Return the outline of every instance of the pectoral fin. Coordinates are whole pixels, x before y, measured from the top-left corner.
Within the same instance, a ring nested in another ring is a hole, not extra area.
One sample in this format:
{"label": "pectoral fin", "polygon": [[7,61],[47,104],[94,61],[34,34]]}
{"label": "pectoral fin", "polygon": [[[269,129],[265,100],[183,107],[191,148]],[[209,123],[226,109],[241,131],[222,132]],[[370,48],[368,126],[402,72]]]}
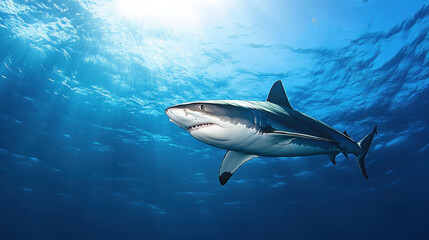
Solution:
{"label": "pectoral fin", "polygon": [[219,173],[219,180],[221,184],[221,185],[225,185],[230,178],[239,167],[246,162],[256,157],[259,157],[256,155],[252,155],[240,152],[232,151],[227,151],[222,162]]}

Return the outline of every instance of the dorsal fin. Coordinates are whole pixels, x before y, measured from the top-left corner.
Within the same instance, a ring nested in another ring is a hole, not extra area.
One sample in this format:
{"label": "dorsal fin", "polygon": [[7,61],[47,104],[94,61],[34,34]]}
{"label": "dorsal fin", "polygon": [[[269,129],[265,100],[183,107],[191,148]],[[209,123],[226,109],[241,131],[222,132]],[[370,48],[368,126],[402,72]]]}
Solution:
{"label": "dorsal fin", "polygon": [[292,108],[289,102],[283,86],[281,81],[279,80],[278,79],[273,85],[269,93],[267,100],[269,102],[274,103],[279,105],[288,107],[288,108],[292,109]]}

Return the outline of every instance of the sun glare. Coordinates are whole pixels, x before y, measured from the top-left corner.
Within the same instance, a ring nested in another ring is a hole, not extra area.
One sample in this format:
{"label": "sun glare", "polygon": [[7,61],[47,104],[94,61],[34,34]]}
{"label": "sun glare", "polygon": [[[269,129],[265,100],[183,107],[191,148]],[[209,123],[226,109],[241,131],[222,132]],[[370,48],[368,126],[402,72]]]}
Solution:
{"label": "sun glare", "polygon": [[184,26],[191,27],[201,23],[202,19],[208,11],[213,12],[220,8],[220,2],[215,0],[206,0],[204,1],[196,0],[122,0],[117,0],[115,6],[115,11],[117,11],[120,17],[130,20],[143,21],[149,24],[153,24],[154,23],[163,25],[183,27]]}

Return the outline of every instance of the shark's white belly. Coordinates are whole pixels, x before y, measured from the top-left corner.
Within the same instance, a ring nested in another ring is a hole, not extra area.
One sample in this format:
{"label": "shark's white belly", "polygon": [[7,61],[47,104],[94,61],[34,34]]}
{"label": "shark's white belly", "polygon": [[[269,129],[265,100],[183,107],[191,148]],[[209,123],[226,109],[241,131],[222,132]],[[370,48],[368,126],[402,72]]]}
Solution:
{"label": "shark's white belly", "polygon": [[327,154],[331,152],[336,151],[336,145],[327,143],[313,140],[306,141],[301,139],[291,139],[280,141],[271,135],[269,134],[264,134],[262,135],[254,135],[253,137],[249,137],[245,144],[240,144],[236,150],[261,156],[282,157],[305,156],[310,155]]}
{"label": "shark's white belly", "polygon": [[257,133],[255,129],[244,127],[246,126],[238,124],[231,128],[230,127],[229,137],[227,140],[215,142],[200,137],[194,134],[193,136],[202,141],[214,146],[224,149],[242,152],[260,156],[281,157],[286,157],[327,154],[336,151],[336,147],[334,144],[323,141],[301,139],[299,138],[284,137],[274,134],[265,134]]}

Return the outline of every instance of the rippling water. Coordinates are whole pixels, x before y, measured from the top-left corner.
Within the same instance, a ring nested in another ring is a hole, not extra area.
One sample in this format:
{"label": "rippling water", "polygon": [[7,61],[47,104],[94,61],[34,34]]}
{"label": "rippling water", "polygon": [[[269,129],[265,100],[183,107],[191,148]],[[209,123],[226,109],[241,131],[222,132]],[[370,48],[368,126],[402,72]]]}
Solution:
{"label": "rippling water", "polygon": [[[62,1],[2,0],[0,8],[0,239],[7,239],[360,239],[421,239],[428,235],[429,193],[427,186],[429,142],[429,67],[429,8],[426,1],[331,0],[327,1],[305,0],[278,1],[164,0],[78,0]],[[179,103],[200,100],[231,99],[264,101],[273,82],[282,80],[293,108],[319,119],[342,131],[347,130],[352,139],[360,139],[378,124],[379,130],[367,157],[368,181],[362,177],[355,160],[339,157],[336,167],[324,156],[288,158],[257,158],[245,164],[224,187],[218,183],[218,168],[225,152],[199,142],[170,122],[163,112],[166,107]]]}

